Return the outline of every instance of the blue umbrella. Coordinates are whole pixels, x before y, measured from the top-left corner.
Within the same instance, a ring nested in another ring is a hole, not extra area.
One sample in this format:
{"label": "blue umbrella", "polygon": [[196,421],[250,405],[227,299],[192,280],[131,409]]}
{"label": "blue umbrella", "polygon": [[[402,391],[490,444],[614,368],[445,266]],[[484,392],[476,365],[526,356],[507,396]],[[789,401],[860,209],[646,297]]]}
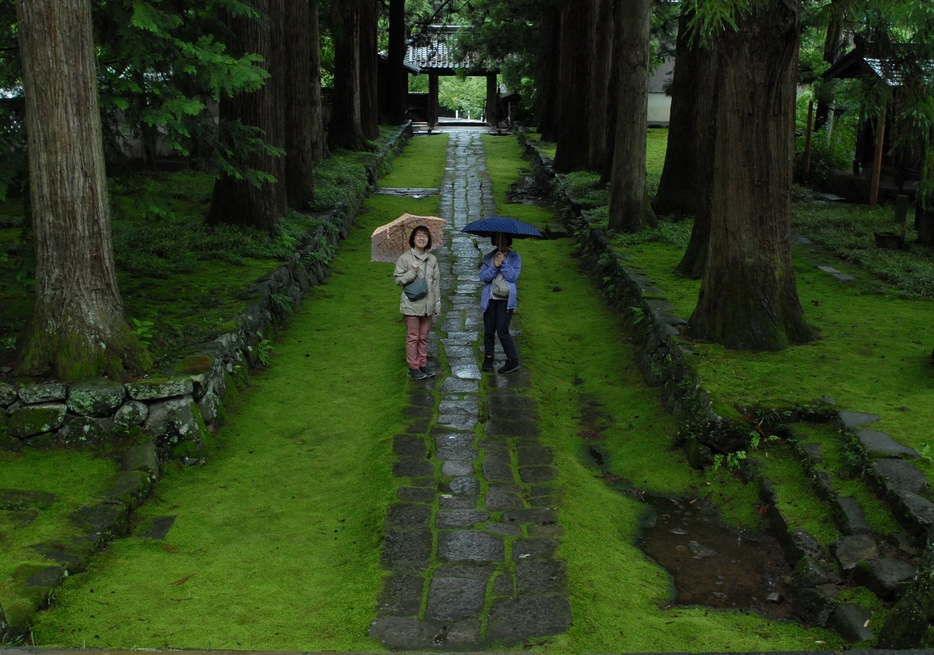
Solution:
{"label": "blue umbrella", "polygon": [[481,220],[473,221],[461,229],[462,232],[488,237],[492,237],[496,233],[504,233],[516,238],[535,237],[542,238],[542,234],[532,225],[511,217],[493,216]]}

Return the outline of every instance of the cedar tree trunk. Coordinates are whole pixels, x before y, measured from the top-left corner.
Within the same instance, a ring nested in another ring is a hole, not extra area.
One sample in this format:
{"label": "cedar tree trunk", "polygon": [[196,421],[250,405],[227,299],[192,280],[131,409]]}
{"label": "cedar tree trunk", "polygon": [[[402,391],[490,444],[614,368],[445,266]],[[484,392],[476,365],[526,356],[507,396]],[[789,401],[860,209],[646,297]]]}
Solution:
{"label": "cedar tree trunk", "polygon": [[648,74],[650,51],[650,36],[651,0],[621,0],[617,16],[620,42],[623,46],[616,64],[619,69],[619,83],[616,134],[610,189],[609,223],[611,228],[628,232],[638,232],[648,226],[654,226],[657,222],[652,212],[646,192],[646,151]]}
{"label": "cedar tree trunk", "polygon": [[549,3],[543,10],[542,31],[549,36],[545,40],[546,45],[540,59],[538,94],[536,100],[536,121],[543,141],[555,142],[558,129],[557,95],[559,86],[558,45],[560,41],[561,24],[559,10],[553,3]]}
{"label": "cedar tree trunk", "polygon": [[359,60],[361,121],[365,137],[369,140],[379,139],[378,64],[379,59],[377,45],[378,21],[378,11],[377,0],[359,0],[361,20],[360,25],[359,50],[360,56]]}
{"label": "cedar tree trunk", "polygon": [[314,101],[311,68],[312,61],[311,50],[318,48],[317,39],[313,44],[310,17],[309,0],[281,0],[284,17],[284,44],[286,51],[284,72],[285,145],[286,149],[285,172],[288,206],[298,210],[306,210],[313,197],[313,183],[312,168],[315,161],[313,146],[313,127],[321,118],[314,113],[320,110],[320,92],[317,105]]}
{"label": "cedar tree trunk", "polygon": [[677,270],[691,279],[700,279],[706,263],[710,224],[710,193],[713,182],[712,161],[715,140],[717,52],[715,47],[702,47],[698,44],[692,44],[688,26],[691,14],[679,17],[679,30],[676,45],[676,58],[672,86],[671,112],[667,152],[658,190],[652,204],[653,209],[657,215],[693,215],[695,220],[689,244]]}
{"label": "cedar tree trunk", "polygon": [[332,0],[331,15],[331,26],[334,45],[334,85],[331,117],[328,127],[328,142],[332,149],[342,148],[354,151],[366,150],[367,145],[362,121],[361,104],[360,53],[358,45],[360,38],[360,3],[364,0]]}
{"label": "cedar tree trunk", "polygon": [[588,58],[589,50],[586,44],[589,32],[589,4],[583,0],[565,3],[561,7],[561,31],[560,36],[558,86],[556,90],[557,105],[555,171],[568,172],[587,169],[588,159],[587,125],[588,121],[587,102],[589,90],[589,67]]}
{"label": "cedar tree trunk", "polygon": [[588,127],[588,169],[600,172],[605,181],[609,179],[612,166],[613,139],[615,132],[616,107],[618,86],[613,85],[611,80],[618,79],[612,74],[618,69],[614,64],[614,49],[616,45],[615,12],[616,0],[591,0],[590,77],[591,82]]}
{"label": "cedar tree trunk", "polygon": [[713,184],[711,194],[711,221],[708,259],[696,308],[688,323],[689,334],[736,349],[777,350],[813,339],[812,331],[805,322],[797,292],[791,258],[790,231],[797,51],[800,31],[800,6],[797,1],[770,0],[757,11],[738,21],[738,31],[728,30],[718,38],[720,53],[718,72],[719,90]]}
{"label": "cedar tree trunk", "polygon": [[[227,23],[232,33],[231,50],[238,56],[245,52],[257,53],[263,57],[264,65],[270,76],[260,89],[221,100],[219,110],[220,121],[238,121],[245,125],[254,126],[261,130],[261,138],[268,144],[283,148],[283,78],[281,66],[284,58],[283,15],[278,0],[255,0],[253,5],[268,18],[268,22],[227,13]],[[283,157],[262,153],[252,153],[246,157],[245,166],[271,175],[274,179],[261,181],[258,185],[222,172],[215,183],[212,200],[207,219],[208,225],[222,224],[246,226],[271,232],[276,231],[279,216],[287,212],[287,198],[285,184],[285,162]]]}
{"label": "cedar tree trunk", "polygon": [[389,23],[388,46],[389,90],[388,94],[389,124],[400,125],[406,122],[408,94],[408,82],[407,73],[404,67],[406,46],[405,0],[389,0]]}
{"label": "cedar tree trunk", "polygon": [[320,45],[319,0],[310,0],[309,17],[310,64],[311,108],[312,115],[311,122],[312,156],[314,162],[320,161],[328,156],[323,121],[323,109],[321,89],[321,66]]}
{"label": "cedar tree trunk", "polygon": [[153,361],[125,322],[113,257],[109,208],[96,77],[98,68],[92,38],[91,15],[89,0],[22,0],[16,3],[20,51],[22,56],[31,199],[36,252],[35,301],[31,321],[21,339],[16,375],[45,376],[68,381],[102,374],[118,379],[142,373]]}

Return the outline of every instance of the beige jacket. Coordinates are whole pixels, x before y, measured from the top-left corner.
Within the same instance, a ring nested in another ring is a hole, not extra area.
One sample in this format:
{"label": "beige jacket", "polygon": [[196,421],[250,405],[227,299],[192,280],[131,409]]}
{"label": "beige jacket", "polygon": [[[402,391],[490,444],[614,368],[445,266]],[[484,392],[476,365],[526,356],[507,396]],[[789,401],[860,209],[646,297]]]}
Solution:
{"label": "beige jacket", "polygon": [[[422,299],[413,301],[408,299],[403,290],[400,301],[400,310],[403,315],[415,316],[440,315],[441,307],[440,280],[440,270],[435,256],[429,252],[419,256],[412,248],[398,258],[394,272],[396,285],[403,286],[415,280],[416,274],[420,277],[427,277],[428,285],[428,294]],[[416,271],[413,265],[416,259],[421,260],[420,268]]]}

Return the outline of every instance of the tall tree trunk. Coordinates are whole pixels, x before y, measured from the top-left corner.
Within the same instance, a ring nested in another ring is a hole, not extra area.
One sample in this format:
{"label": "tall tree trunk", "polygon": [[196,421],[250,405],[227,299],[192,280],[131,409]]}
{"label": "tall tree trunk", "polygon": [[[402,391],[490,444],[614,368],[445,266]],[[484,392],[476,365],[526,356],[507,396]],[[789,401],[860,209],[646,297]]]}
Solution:
{"label": "tall tree trunk", "polygon": [[110,219],[96,76],[98,70],[92,37],[89,0],[29,0],[16,3],[19,40],[22,62],[31,196],[36,255],[35,299],[31,321],[21,340],[16,374],[70,380],[102,374],[119,379],[140,374],[153,362],[125,321],[113,257]]}
{"label": "tall tree trunk", "polygon": [[694,224],[689,244],[677,270],[691,279],[699,279],[702,275],[707,256],[710,225],[710,191],[713,183],[712,170],[715,130],[717,53],[715,47],[702,47],[698,44],[692,45],[688,26],[692,13],[680,16],[672,90],[671,112],[667,152],[658,190],[653,201],[653,209],[657,215],[694,215]]}
{"label": "tall tree trunk", "polygon": [[615,131],[618,86],[614,86],[610,80],[617,79],[612,73],[617,69],[613,65],[616,43],[615,0],[591,0],[590,39],[590,78],[591,82],[588,125],[588,169],[600,172],[603,179],[608,180],[612,169],[612,156]]}
{"label": "tall tree trunk", "polygon": [[359,48],[360,55],[359,64],[361,99],[361,118],[364,135],[369,140],[379,139],[378,64],[377,36],[378,28],[378,9],[377,0],[358,0],[360,4],[360,25]]}
{"label": "tall tree trunk", "polygon": [[556,109],[559,84],[559,65],[558,48],[553,45],[560,42],[561,23],[559,10],[554,3],[550,3],[543,9],[542,30],[549,37],[544,41],[553,46],[545,48],[539,61],[539,85],[536,106],[536,121],[543,141],[552,142],[556,141],[558,113]]}
{"label": "tall tree trunk", "polygon": [[[238,56],[245,52],[256,53],[263,57],[264,67],[271,75],[260,89],[221,100],[219,110],[220,121],[238,122],[259,128],[262,138],[267,144],[281,148],[283,144],[282,72],[276,68],[282,64],[282,13],[276,0],[254,0],[253,5],[270,20],[256,20],[241,16],[227,15],[227,23],[233,35],[230,47]],[[260,181],[258,185],[222,172],[215,181],[211,205],[206,220],[209,225],[222,224],[247,226],[271,232],[277,229],[279,216],[287,211],[284,157],[256,151],[246,157],[245,165],[254,170],[269,174],[273,179]],[[273,35],[279,36],[280,52],[273,48]]]}
{"label": "tall tree trunk", "polygon": [[588,143],[586,138],[588,117],[587,108],[590,81],[589,77],[588,48],[584,46],[588,37],[589,17],[589,3],[582,1],[565,3],[561,8],[561,30],[559,48],[559,72],[557,93],[556,152],[554,160],[555,171],[568,172],[586,169],[588,164]]}
{"label": "tall tree trunk", "polygon": [[320,93],[316,108],[314,100],[311,69],[312,59],[311,51],[319,46],[312,40],[309,0],[280,0],[284,17],[284,42],[286,53],[283,72],[284,88],[285,129],[284,142],[286,147],[285,172],[288,205],[294,209],[306,210],[313,197],[313,182],[312,169],[315,158],[313,147],[313,126],[321,118],[314,113],[320,110]]}
{"label": "tall tree trunk", "polygon": [[395,125],[402,125],[406,120],[408,89],[408,79],[404,64],[406,46],[405,0],[389,0],[389,23],[388,46],[389,89],[388,93],[389,123]]}
{"label": "tall tree trunk", "polygon": [[794,147],[794,119],[798,42],[800,30],[800,4],[784,0],[770,0],[761,9],[738,21],[738,31],[729,30],[718,38],[720,50],[716,144],[713,163],[715,183],[712,188],[709,254],[697,305],[688,325],[690,335],[737,349],[776,350],[814,338],[810,327],[805,323],[796,288],[791,256],[790,222]]}
{"label": "tall tree trunk", "polygon": [[360,54],[358,46],[360,35],[360,0],[332,0],[331,13],[331,26],[334,45],[334,86],[331,116],[328,128],[328,142],[332,149],[342,148],[354,151],[366,150],[367,144],[362,122],[361,105]]}
{"label": "tall tree trunk", "polygon": [[646,193],[647,100],[650,41],[651,0],[621,0],[618,15],[619,37],[624,45],[617,61],[619,81],[616,134],[610,190],[609,224],[611,228],[628,232],[637,232],[657,223]]}
{"label": "tall tree trunk", "polygon": [[323,108],[321,88],[321,68],[319,6],[318,0],[309,0],[309,41],[311,45],[310,50],[310,86],[312,119],[311,123],[312,155],[314,162],[320,161],[328,156],[323,120]]}

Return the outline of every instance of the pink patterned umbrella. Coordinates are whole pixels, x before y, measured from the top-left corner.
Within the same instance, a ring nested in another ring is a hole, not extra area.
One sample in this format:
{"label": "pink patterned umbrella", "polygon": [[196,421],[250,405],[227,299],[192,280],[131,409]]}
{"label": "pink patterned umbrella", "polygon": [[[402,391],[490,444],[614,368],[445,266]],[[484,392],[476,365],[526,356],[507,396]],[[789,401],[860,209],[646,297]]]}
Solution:
{"label": "pink patterned umbrella", "polygon": [[371,237],[371,262],[395,263],[398,257],[410,249],[408,239],[413,229],[420,226],[427,227],[431,236],[432,250],[436,250],[443,245],[445,220],[435,216],[419,216],[406,213],[393,221],[375,229]]}

